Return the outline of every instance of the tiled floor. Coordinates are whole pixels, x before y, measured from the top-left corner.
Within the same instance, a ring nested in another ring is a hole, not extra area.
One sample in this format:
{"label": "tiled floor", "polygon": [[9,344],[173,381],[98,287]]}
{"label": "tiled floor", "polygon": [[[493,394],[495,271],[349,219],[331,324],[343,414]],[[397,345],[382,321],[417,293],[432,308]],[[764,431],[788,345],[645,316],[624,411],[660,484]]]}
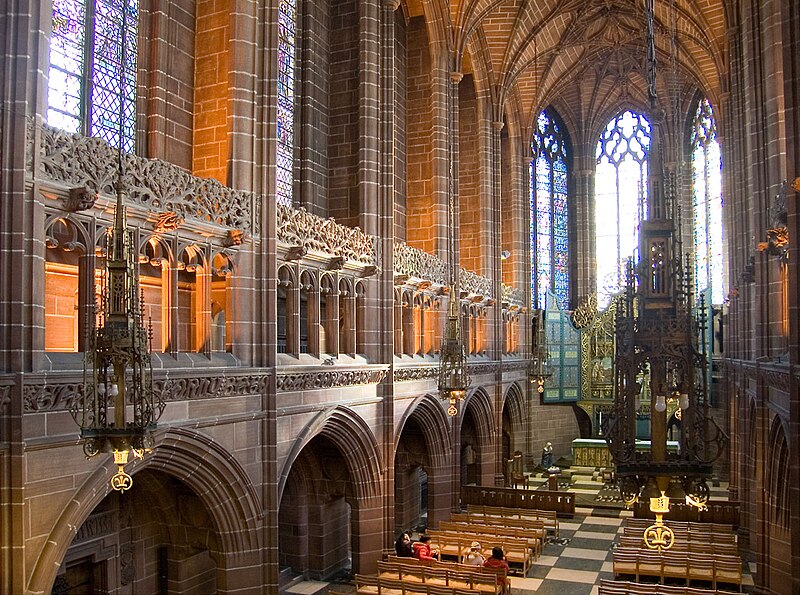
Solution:
{"label": "tiled floor", "polygon": [[[513,576],[511,580],[513,595],[524,595],[534,592],[545,595],[596,595],[601,579],[614,579],[612,560],[612,546],[626,517],[632,516],[631,512],[607,502],[597,502],[598,506],[577,506],[574,518],[561,520],[559,538],[550,538],[540,557],[532,566],[525,577]],[[574,476],[572,490],[579,494],[578,502],[592,504],[599,493],[603,493],[601,483],[591,480],[591,472]],[[286,590],[285,593],[301,593],[305,595],[327,592],[328,585],[315,582],[311,590]],[[726,486],[712,487],[711,497],[716,500],[727,499]],[[340,593],[354,592],[354,586],[345,584],[332,584],[328,588]],[[752,590],[752,577],[748,572],[743,578],[743,591]],[[301,583],[294,588],[302,589],[306,583]]]}

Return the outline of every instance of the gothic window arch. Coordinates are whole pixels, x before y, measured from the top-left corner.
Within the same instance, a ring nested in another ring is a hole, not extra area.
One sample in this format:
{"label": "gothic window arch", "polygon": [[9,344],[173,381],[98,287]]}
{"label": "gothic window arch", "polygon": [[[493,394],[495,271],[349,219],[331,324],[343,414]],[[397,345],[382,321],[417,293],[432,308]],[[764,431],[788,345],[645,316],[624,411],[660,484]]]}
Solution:
{"label": "gothic window arch", "polygon": [[536,308],[544,308],[547,291],[552,290],[561,308],[568,308],[569,290],[568,180],[569,142],[564,125],[551,107],[539,113],[531,142],[533,159],[530,165],[530,208],[531,280],[532,300]]}
{"label": "gothic window arch", "polygon": [[[132,153],[135,148],[135,124],[139,0],[53,0],[52,25],[49,53],[47,124],[70,132],[101,138],[111,145]],[[122,52],[123,13],[125,13],[126,41]],[[124,96],[124,109],[120,119],[120,100]]]}
{"label": "gothic window arch", "polygon": [[651,125],[645,116],[629,109],[613,117],[600,135],[596,148],[595,201],[596,281],[599,304],[608,305],[611,295],[620,290],[624,281],[625,262],[634,256],[638,245],[639,222],[647,216],[647,192],[648,154],[651,144]]}
{"label": "gothic window arch", "polygon": [[711,303],[720,305],[723,301],[723,242],[721,178],[721,152],[717,137],[716,123],[712,107],[708,100],[704,98],[699,101],[691,125],[692,200],[693,212],[693,240],[695,275],[695,289],[697,293],[705,291],[710,294]]}
{"label": "gothic window arch", "polygon": [[294,129],[297,56],[297,0],[280,0],[279,6],[278,71],[278,89],[276,173],[276,195],[278,203],[290,206],[293,202]]}

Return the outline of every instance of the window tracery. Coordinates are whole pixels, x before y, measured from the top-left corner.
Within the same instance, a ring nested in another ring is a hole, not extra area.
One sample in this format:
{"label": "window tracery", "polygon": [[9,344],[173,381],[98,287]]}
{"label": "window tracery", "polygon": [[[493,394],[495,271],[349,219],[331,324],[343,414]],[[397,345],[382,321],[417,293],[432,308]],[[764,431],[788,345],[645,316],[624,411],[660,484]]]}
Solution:
{"label": "window tracery", "polygon": [[620,290],[624,282],[626,260],[635,254],[638,244],[639,222],[647,216],[647,192],[648,154],[651,144],[651,127],[647,117],[628,109],[611,119],[601,134],[596,147],[595,202],[596,280],[599,307],[606,307],[612,295]]}
{"label": "window tracery", "polygon": [[723,304],[722,204],[721,185],[721,152],[717,137],[716,123],[712,107],[708,100],[704,98],[699,101],[692,123],[691,138],[693,228],[693,240],[695,267],[695,289],[698,294],[704,291],[710,292],[711,304]]}
{"label": "window tracery", "polygon": [[533,161],[530,166],[530,232],[532,269],[531,274],[531,287],[533,302],[539,308],[544,308],[547,291],[552,289],[561,308],[567,308],[569,300],[569,250],[568,227],[568,142],[564,128],[553,111],[548,109],[539,114],[531,143],[533,154]]}
{"label": "window tracery", "polygon": [[281,0],[279,5],[278,74],[277,146],[276,175],[276,195],[278,203],[291,206],[293,200],[294,124],[295,106],[295,87],[297,16],[297,0]]}
{"label": "window tracery", "polygon": [[[47,123],[68,132],[101,138],[114,147],[121,147],[125,152],[132,153],[135,148],[135,116],[137,68],[138,0],[53,0],[52,27],[49,56]],[[126,38],[124,52],[122,43],[123,15],[125,10]],[[119,104],[124,95],[123,110]]]}

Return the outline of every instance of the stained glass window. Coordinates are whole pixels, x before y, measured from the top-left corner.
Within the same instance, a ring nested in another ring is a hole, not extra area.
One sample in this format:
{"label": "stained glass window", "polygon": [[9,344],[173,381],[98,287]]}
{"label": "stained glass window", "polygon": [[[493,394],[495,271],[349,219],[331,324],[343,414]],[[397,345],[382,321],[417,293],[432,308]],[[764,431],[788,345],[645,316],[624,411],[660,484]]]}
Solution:
{"label": "stained glass window", "polygon": [[721,179],[721,156],[712,107],[706,98],[699,101],[693,121],[691,133],[693,220],[693,238],[695,262],[695,288],[697,292],[710,291],[711,303],[720,305],[723,301],[722,212]]}
{"label": "stained glass window", "polygon": [[296,0],[280,0],[279,11],[278,72],[277,154],[277,166],[276,195],[279,203],[291,205],[293,201],[294,119],[296,48],[296,25],[297,9]]}
{"label": "stained glass window", "polygon": [[569,301],[569,274],[567,172],[568,152],[566,134],[555,113],[550,110],[544,110],[538,116],[535,130],[531,141],[533,157],[530,167],[530,200],[531,224],[530,233],[532,270],[531,275],[532,302],[539,308],[544,308],[547,291],[551,289],[561,309],[567,309]]}
{"label": "stained glass window", "polygon": [[630,257],[634,257],[638,246],[639,222],[647,216],[647,158],[651,142],[651,125],[644,115],[630,111],[625,111],[612,118],[600,136],[596,149],[595,202],[596,274],[598,303],[603,306],[608,304],[612,295],[621,289],[624,283],[625,264]]}
{"label": "stained glass window", "polygon": [[[47,123],[70,132],[99,137],[115,147],[121,146],[127,152],[133,152],[135,147],[136,80],[137,70],[138,0],[53,0],[52,27],[49,57]],[[125,26],[126,36],[124,56],[122,49],[123,12],[126,6]],[[120,124],[122,124],[122,143],[120,143]],[[121,99],[124,95],[124,103],[121,111]]]}

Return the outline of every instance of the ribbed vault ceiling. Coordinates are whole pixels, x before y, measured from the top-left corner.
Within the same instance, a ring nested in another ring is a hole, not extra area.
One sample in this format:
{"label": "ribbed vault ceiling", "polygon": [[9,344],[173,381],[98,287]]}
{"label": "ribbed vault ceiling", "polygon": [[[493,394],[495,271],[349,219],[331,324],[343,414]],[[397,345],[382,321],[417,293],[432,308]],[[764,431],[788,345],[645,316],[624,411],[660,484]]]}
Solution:
{"label": "ribbed vault ceiling", "polygon": [[[571,102],[571,109],[582,114],[583,121],[606,116],[611,107],[626,103],[633,105],[645,103],[645,24],[643,0],[450,0],[449,10],[435,1],[410,0],[405,6],[411,16],[421,14],[440,23],[444,43],[450,45],[457,68],[467,72],[472,69],[479,87],[485,87],[508,113],[512,105],[523,111],[518,115],[525,126],[541,108],[554,101]],[[701,89],[713,102],[719,97],[723,84],[725,18],[722,0],[655,0],[655,38],[657,54],[659,96],[664,97],[690,89]]]}

